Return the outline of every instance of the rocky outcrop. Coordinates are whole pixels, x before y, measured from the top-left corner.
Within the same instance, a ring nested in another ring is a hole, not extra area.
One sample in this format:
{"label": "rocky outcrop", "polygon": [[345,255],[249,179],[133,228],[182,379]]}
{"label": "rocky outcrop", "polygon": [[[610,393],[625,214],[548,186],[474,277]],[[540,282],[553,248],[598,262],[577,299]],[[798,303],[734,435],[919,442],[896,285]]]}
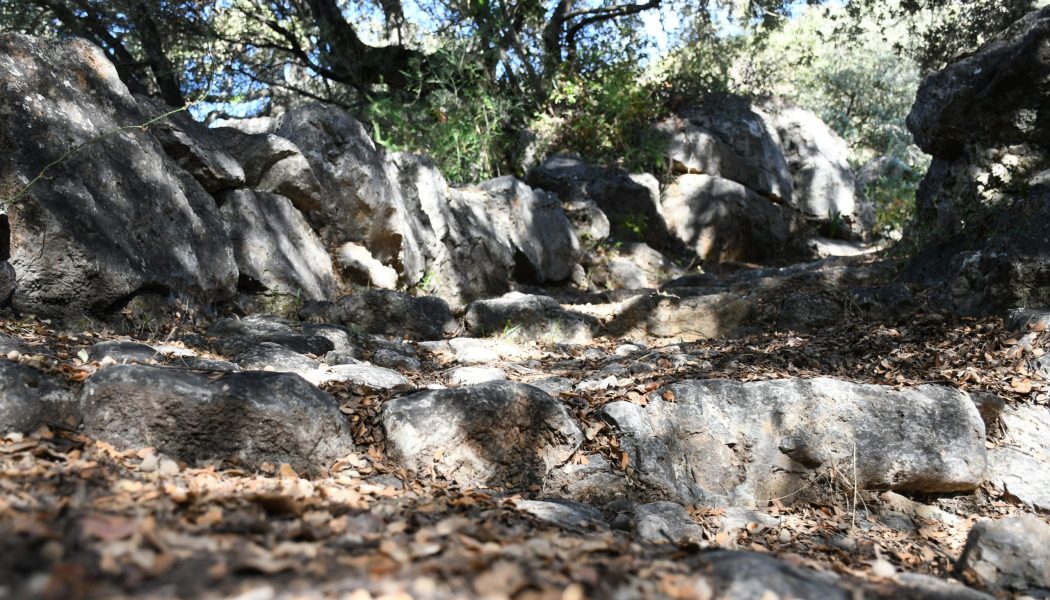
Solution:
{"label": "rocky outcrop", "polygon": [[736,182],[716,176],[687,174],[679,177],[663,190],[662,207],[671,231],[702,259],[714,262],[745,261],[762,261],[792,253],[799,254],[802,224],[795,212],[785,206],[774,203]]}
{"label": "rocky outcrop", "polygon": [[75,394],[64,385],[31,367],[0,359],[0,435],[14,432],[29,433],[42,426],[68,426],[77,424],[80,413]]}
{"label": "rocky outcrop", "polygon": [[[526,180],[531,186],[554,193],[562,202],[574,206],[587,207],[592,203],[602,211],[610,224],[610,235],[620,241],[643,242],[657,249],[666,250],[676,247],[675,241],[669,234],[665,220],[661,212],[659,196],[645,181],[638,181],[620,170],[603,168],[590,165],[575,157],[559,155],[548,159],[526,175]],[[588,221],[598,223],[597,234],[602,231],[601,218],[591,215],[577,218],[578,227]]]}
{"label": "rocky outcrop", "polygon": [[689,504],[749,506],[764,505],[770,498],[799,497],[824,470],[837,469],[855,472],[859,486],[930,492],[973,489],[982,482],[986,463],[984,423],[967,395],[945,387],[927,386],[901,391],[890,388],[820,378],[807,380],[780,380],[744,383],[729,381],[685,381],[656,391],[644,407],[624,400],[610,403],[603,410],[607,419],[617,427],[638,479],[657,495]]}
{"label": "rocky outcrop", "polygon": [[1049,92],[1035,83],[1050,76],[1050,60],[1043,49],[1050,35],[1050,9],[1045,8],[1024,17],[975,52],[924,79],[906,123],[921,148],[935,157],[917,193],[915,220],[906,235],[922,249],[909,265],[908,275],[913,279],[937,285],[939,303],[962,313],[983,314],[1019,306],[1050,306],[1050,258],[1046,252],[1050,231],[1050,126],[1044,114]]}
{"label": "rocky outcrop", "polygon": [[225,219],[226,230],[233,247],[239,272],[239,288],[249,291],[262,291],[293,296],[307,300],[322,300],[334,298],[338,289],[331,259],[321,241],[289,199],[280,195],[241,189],[221,195],[221,211]]}
{"label": "rocky outcrop", "polygon": [[[658,123],[655,128],[668,140],[667,155],[675,172],[709,177],[734,182],[765,201],[791,207],[812,221],[841,223],[858,238],[868,238],[873,224],[870,211],[858,203],[858,193],[849,164],[847,144],[815,114],[780,100],[753,102],[743,97],[713,93],[702,102]],[[674,228],[682,215],[668,217],[668,224]],[[726,219],[741,218],[731,211]]]}
{"label": "rocky outcrop", "polygon": [[140,108],[101,49],[79,40],[52,43],[17,34],[0,35],[0,131],[0,143],[6,150],[0,158],[0,190],[10,198],[31,182],[43,169],[79,145],[92,142],[90,147],[49,168],[46,174],[6,207],[6,219],[10,234],[9,247],[4,249],[16,274],[12,303],[20,310],[40,314],[71,314],[103,311],[119,305],[141,290],[162,290],[187,294],[207,302],[231,297],[239,274],[217,205],[205,189],[168,157],[155,137],[136,129],[99,139],[104,134],[129,125],[142,124],[152,116]]}

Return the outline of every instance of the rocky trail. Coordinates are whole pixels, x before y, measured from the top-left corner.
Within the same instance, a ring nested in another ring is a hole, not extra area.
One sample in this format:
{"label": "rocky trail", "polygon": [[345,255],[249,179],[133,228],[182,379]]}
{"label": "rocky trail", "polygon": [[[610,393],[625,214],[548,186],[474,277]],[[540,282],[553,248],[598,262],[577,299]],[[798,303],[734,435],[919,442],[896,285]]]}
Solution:
{"label": "rocky trail", "polygon": [[[26,418],[25,403],[42,398],[50,426],[6,437],[0,445],[4,573],[17,576],[3,589],[7,597],[455,598],[974,597],[1045,578],[1045,520],[1026,514],[1025,505],[1047,508],[1047,387],[1038,363],[1050,334],[1046,314],[1018,313],[1016,322],[948,317],[924,310],[920,291],[900,315],[861,309],[848,320],[797,331],[776,327],[793,303],[772,303],[784,286],[797,291],[835,267],[822,260],[783,278],[763,272],[774,295],[765,297],[751,330],[723,339],[675,343],[659,337],[598,335],[585,344],[554,341],[559,321],[624,310],[621,303],[558,303],[518,293],[502,298],[505,326],[490,337],[470,337],[469,320],[448,313],[429,323],[409,310],[377,319],[343,312],[347,325],[259,315],[215,320],[207,329],[176,322],[149,325],[160,335],[121,335],[101,323],[75,330],[38,319],[5,320],[5,394],[0,413]],[[852,259],[849,272],[879,272],[879,261]],[[1016,469],[1017,460],[1037,461],[1038,468]],[[999,519],[994,526],[974,528],[984,518]],[[601,327],[617,319],[592,317]]]}
{"label": "rocky trail", "polygon": [[918,193],[916,220],[896,247],[873,234],[873,209],[850,170],[845,142],[811,112],[777,102],[716,95],[653,125],[668,135],[667,172],[658,177],[557,154],[476,186],[452,187],[426,157],[386,151],[348,113],[330,106],[304,104],[279,115],[204,126],[148,97],[132,95],[102,51],[83,40],[50,41],[0,33],[0,342],[0,598],[487,599],[1050,598],[1050,184],[1045,88],[1033,89],[1028,72],[1049,78],[1050,7],[1032,14],[923,83],[907,125],[933,161]]}

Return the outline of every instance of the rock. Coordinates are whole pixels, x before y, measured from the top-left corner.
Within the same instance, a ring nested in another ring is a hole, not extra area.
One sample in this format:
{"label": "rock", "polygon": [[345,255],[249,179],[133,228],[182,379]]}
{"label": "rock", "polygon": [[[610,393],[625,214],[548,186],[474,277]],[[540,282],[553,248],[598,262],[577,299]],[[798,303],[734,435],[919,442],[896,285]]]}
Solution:
{"label": "rock", "polygon": [[[98,141],[54,167],[7,208],[6,222],[10,232],[10,260],[17,276],[12,302],[20,312],[54,316],[104,312],[146,289],[177,292],[207,303],[231,298],[238,275],[233,253],[213,198],[165,153],[154,137],[144,132],[130,132]],[[81,40],[49,42],[18,34],[0,35],[0,104],[7,107],[0,115],[0,147],[8,149],[0,159],[0,188],[15,193],[36,177],[42,166],[52,163],[71,149],[127,124],[144,123],[147,119],[100,48]]]}
{"label": "rock", "polygon": [[[157,138],[167,155],[199,182],[204,189],[211,193],[242,187],[245,183],[245,173],[238,161],[226,151],[220,135],[196,121],[186,112],[182,111],[154,123],[148,130]],[[151,118],[176,110],[161,101],[142,95],[136,95],[135,98],[143,113]]]}
{"label": "rock", "polygon": [[304,335],[321,337],[327,339],[332,345],[332,351],[347,353],[358,357],[361,353],[351,331],[347,327],[339,325],[327,323],[297,323],[299,331]]}
{"label": "rock", "polygon": [[421,474],[433,472],[466,486],[478,486],[524,491],[541,484],[551,470],[567,461],[582,443],[583,436],[562,405],[545,393],[530,386],[508,382],[492,382],[479,385],[443,390],[426,391],[388,401],[383,406],[381,418],[390,457],[411,471]]}
{"label": "rock", "polygon": [[329,300],[335,297],[337,285],[332,262],[321,241],[289,199],[275,194],[245,190],[236,190],[219,196],[227,233],[232,244],[240,274],[238,287],[250,293],[269,292],[292,296],[306,300]]}
{"label": "rock", "polygon": [[320,363],[278,344],[263,342],[238,356],[232,361],[244,370],[274,371],[278,372],[297,373],[301,374],[319,368]]}
{"label": "rock", "polygon": [[828,600],[850,600],[857,593],[829,574],[790,565],[767,554],[721,550],[698,553],[698,564],[690,567],[695,572],[702,572],[708,584],[709,597],[730,599],[743,598],[760,600],[766,598],[818,598]]}
{"label": "rock", "polygon": [[741,507],[728,507],[723,512],[720,519],[721,531],[732,533],[746,530],[753,534],[760,534],[763,530],[775,528],[780,525],[780,519],[765,513]]}
{"label": "rock", "polygon": [[500,334],[512,339],[558,343],[588,343],[592,338],[592,332],[597,326],[597,319],[588,315],[567,310],[550,297],[512,292],[497,298],[475,301],[468,305],[464,320],[467,331],[476,336]]}
{"label": "rock", "polygon": [[593,202],[606,216],[610,223],[611,235],[618,240],[644,242],[658,249],[667,249],[675,246],[669,235],[659,204],[659,199],[653,197],[648,187],[631,179],[626,173],[616,169],[606,169],[589,165],[575,157],[559,155],[548,159],[525,176],[528,185],[557,194],[562,203]]}
{"label": "rock", "polygon": [[872,319],[893,319],[906,317],[913,313],[916,306],[915,297],[907,286],[901,283],[895,283],[884,286],[864,287],[858,287],[848,290],[851,309],[859,310],[864,317]]}
{"label": "rock", "polygon": [[315,356],[322,356],[335,348],[332,342],[325,337],[314,335],[305,335],[297,333],[271,333],[267,334],[247,335],[238,335],[219,337],[212,340],[210,346],[216,353],[226,356],[235,356],[240,355],[266,343],[279,345],[300,354],[311,354]]}
{"label": "rock", "polygon": [[608,289],[643,289],[651,286],[644,272],[633,262],[627,259],[619,258],[614,258],[600,264],[589,272],[592,283],[599,288]]}
{"label": "rock", "polygon": [[0,360],[0,435],[15,432],[28,434],[45,425],[74,425],[80,420],[80,411],[74,394],[61,382],[31,367],[6,360]]}
{"label": "rock", "polygon": [[843,307],[836,301],[822,294],[797,293],[786,296],[780,306],[777,322],[777,329],[781,330],[804,331],[809,331],[843,322],[845,315]]}
{"label": "rock", "polygon": [[727,293],[693,296],[653,292],[641,295],[625,302],[605,328],[607,334],[621,337],[646,336],[678,339],[682,341],[692,341],[722,337],[747,321],[753,312],[751,304],[737,294]]}
{"label": "rock", "polygon": [[639,541],[652,544],[699,545],[703,543],[705,537],[703,528],[692,520],[683,506],[672,502],[662,501],[638,506],[634,509],[635,533]]}
{"label": "rock", "polygon": [[320,210],[322,203],[322,191],[321,186],[309,163],[297,146],[287,139],[267,132],[272,125],[272,120],[261,133],[256,134],[244,133],[232,128],[217,128],[213,130],[228,152],[236,158],[243,168],[246,187],[256,192],[266,192],[287,197],[297,209],[305,214]]}
{"label": "rock", "polygon": [[976,50],[924,79],[906,122],[920,148],[935,157],[917,192],[915,224],[904,233],[920,250],[908,264],[907,278],[933,287],[935,304],[965,315],[996,313],[1017,306],[1050,307],[1050,262],[1045,251],[1050,234],[1050,176],[1045,168],[1050,156],[1050,125],[1040,116],[1048,100],[1048,91],[1031,83],[1050,75],[1050,61],[1042,49],[1050,33],[1050,8],[1029,13]]}
{"label": "rock", "polygon": [[586,454],[587,462],[582,464],[571,462],[558,466],[550,472],[543,485],[543,495],[565,498],[596,505],[603,505],[619,498],[629,497],[631,490],[631,484],[622,471],[618,471],[606,458],[597,454]]}
{"label": "rock", "polygon": [[362,125],[340,109],[318,104],[311,104],[291,110],[276,119],[274,133],[289,140],[302,152],[320,183],[322,191],[320,207],[306,214],[328,247],[354,242],[366,248],[381,263],[398,271],[407,285],[413,285],[420,280],[425,270],[425,264],[416,232],[409,224],[408,209],[397,182],[397,174],[382,150],[377,148]]}
{"label": "rock", "polygon": [[610,234],[610,222],[608,218],[595,201],[588,198],[580,198],[562,202],[563,209],[571,224],[577,238],[586,246],[591,246],[606,240]]}
{"label": "rock", "polygon": [[106,357],[117,363],[135,363],[148,364],[164,359],[163,355],[151,346],[137,342],[125,341],[107,341],[93,344],[88,351],[88,360],[102,362]]}
{"label": "rock", "polygon": [[985,587],[994,592],[1027,593],[1038,596],[1050,594],[1050,525],[1041,519],[1031,515],[1022,515],[995,520],[983,520],[974,525],[968,536],[966,545],[956,567],[956,571],[966,581]]}
{"label": "rock", "polygon": [[679,173],[704,174],[735,181],[763,196],[791,203],[793,199],[791,174],[774,127],[768,114],[761,109],[751,105],[747,99],[738,96],[713,94],[706,97],[702,105],[684,110],[678,116],[663,122],[656,128],[670,136],[669,157]]}
{"label": "rock", "polygon": [[342,297],[334,304],[307,304],[300,313],[301,317],[308,318],[316,314],[325,320],[337,322],[359,332],[409,338],[415,340],[440,340],[449,332],[455,331],[458,326],[447,303],[438,298],[425,296],[413,297],[403,292],[388,290],[369,290]]}
{"label": "rock", "polygon": [[262,335],[278,333],[283,334],[295,333],[297,324],[289,319],[267,314],[256,314],[243,317],[229,317],[218,320],[208,329],[208,336],[218,336],[234,334],[247,335]]}
{"label": "rock", "polygon": [[563,392],[571,391],[573,387],[573,380],[565,377],[552,376],[528,382],[528,384],[538,388],[553,396],[557,396]]}
{"label": "rock", "polygon": [[792,181],[791,205],[808,215],[828,220],[855,215],[855,200],[857,193],[854,179],[849,163],[849,150],[845,141],[812,111],[782,103],[778,105],[767,103],[766,108],[776,129]]}
{"label": "rock", "polygon": [[350,281],[382,289],[395,289],[398,284],[398,276],[395,270],[384,265],[373,257],[371,253],[364,247],[353,242],[347,242],[338,249],[336,257],[341,269],[347,272]]}
{"label": "rock", "polygon": [[338,382],[347,382],[370,391],[383,391],[393,389],[411,388],[411,383],[407,378],[395,371],[366,363],[332,365],[325,371],[317,376],[319,380],[315,383]]}
{"label": "rock", "polygon": [[387,349],[383,348],[375,351],[372,357],[372,361],[376,366],[391,369],[398,369],[411,372],[418,372],[423,368],[420,359]]}
{"label": "rock", "polygon": [[664,190],[662,198],[663,210],[670,232],[703,259],[715,262],[739,261],[752,262],[780,258],[787,253],[799,254],[802,250],[796,237],[803,227],[793,211],[781,205],[775,204],[736,182],[714,176],[686,174],[677,178]]}
{"label": "rock", "polygon": [[498,361],[500,358],[500,354],[490,346],[486,345],[484,340],[469,338],[454,338],[447,341],[454,355],[455,361],[460,364],[467,365],[479,364]]}
{"label": "rock", "polygon": [[998,447],[990,449],[988,453],[988,468],[986,478],[993,486],[1003,491],[1008,495],[1040,510],[1050,510],[1050,409],[1044,406],[1019,406],[1004,408],[998,415],[998,420],[1005,434]]}
{"label": "rock", "polygon": [[354,446],[346,421],[332,398],[295,374],[254,372],[231,373],[214,382],[206,375],[146,366],[128,365],[109,368],[98,372],[88,379],[79,396],[83,412],[83,434],[106,441],[122,449],[153,447],[159,452],[190,463],[235,457],[249,468],[256,468],[264,462],[274,464],[287,463],[300,472],[319,473],[337,458],[353,450]]}
{"label": "rock", "polygon": [[457,308],[478,297],[506,292],[515,264],[515,256],[506,232],[498,230],[487,209],[488,197],[478,189],[450,189],[445,179],[429,159],[406,153],[398,153],[391,157],[409,213],[410,224],[418,232],[427,266],[418,286],[423,292],[441,297]]}
{"label": "rock", "polygon": [[691,505],[762,507],[768,499],[790,496],[797,501],[813,476],[830,468],[856,470],[858,485],[902,491],[945,491],[973,489],[983,481],[985,462],[984,426],[972,402],[964,393],[932,384],[904,390],[821,378],[779,380],[745,383],[721,380],[685,381],[654,391],[645,407],[619,400],[604,406],[603,415],[621,431],[621,446],[627,451],[638,480],[656,493]]}
{"label": "rock", "polygon": [[509,175],[481,183],[478,188],[485,193],[488,200],[486,207],[498,230],[508,232],[515,257],[514,279],[520,282],[534,284],[565,281],[571,276],[574,265],[579,261],[581,253],[579,242],[557,198],[542,191],[534,191],[522,182]]}
{"label": "rock", "polygon": [[454,387],[475,385],[492,381],[505,381],[507,378],[506,373],[501,369],[493,367],[458,367],[449,371],[447,375],[448,382],[450,387]]}
{"label": "rock", "polygon": [[591,530],[607,530],[608,526],[602,513],[592,506],[571,500],[557,499],[547,499],[543,500],[518,500],[515,506],[518,510],[525,512],[542,521],[550,523],[570,531],[581,532]]}

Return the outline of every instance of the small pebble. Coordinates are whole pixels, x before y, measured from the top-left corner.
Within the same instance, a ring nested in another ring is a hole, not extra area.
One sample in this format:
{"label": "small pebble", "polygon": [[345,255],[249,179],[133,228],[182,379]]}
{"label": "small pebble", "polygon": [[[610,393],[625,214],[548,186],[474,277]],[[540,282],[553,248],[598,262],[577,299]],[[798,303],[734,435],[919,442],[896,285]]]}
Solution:
{"label": "small pebble", "polygon": [[177,475],[180,471],[178,464],[174,461],[170,459],[164,459],[160,461],[158,472],[161,476],[172,476]]}

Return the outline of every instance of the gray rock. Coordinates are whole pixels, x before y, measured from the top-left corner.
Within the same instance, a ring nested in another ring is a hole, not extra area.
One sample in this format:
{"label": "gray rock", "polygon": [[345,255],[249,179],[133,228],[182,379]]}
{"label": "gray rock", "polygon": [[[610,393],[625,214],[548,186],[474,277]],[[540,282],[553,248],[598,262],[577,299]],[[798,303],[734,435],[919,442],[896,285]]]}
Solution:
{"label": "gray rock", "polygon": [[1050,179],[1045,167],[1050,156],[1050,126],[1041,115],[1049,97],[1046,88],[1031,84],[1050,75],[1050,61],[1042,48],[1050,33],[1050,9],[1044,7],[1025,16],[975,50],[923,80],[906,122],[918,145],[934,158],[916,194],[916,227],[909,228],[903,235],[920,250],[908,264],[907,278],[932,286],[934,304],[964,314],[998,313],[1017,306],[1050,307],[1050,264],[1045,251],[1050,234]]}
{"label": "gray rock", "polygon": [[909,315],[914,311],[916,304],[915,298],[908,287],[901,283],[895,283],[886,286],[868,287],[859,287],[849,290],[851,308],[859,309],[865,317],[888,319],[899,318]]}
{"label": "gray rock", "polygon": [[498,229],[508,233],[515,256],[514,279],[521,282],[535,284],[568,280],[581,255],[579,242],[556,196],[535,190],[509,175],[481,183],[478,188],[486,194],[488,212]]}
{"label": "gray rock", "polygon": [[765,107],[780,139],[780,145],[792,177],[792,188],[791,205],[807,215],[829,220],[838,217],[848,217],[854,215],[856,208],[855,200],[857,193],[855,182],[849,163],[849,151],[846,141],[811,111],[785,104],[767,103]]}
{"label": "gray rock", "polygon": [[[323,362],[328,365],[356,364],[360,362],[360,354],[351,352],[332,350],[324,355]],[[380,361],[374,361],[379,366],[389,368],[394,368],[389,364],[380,364]]]}
{"label": "gray rock", "polygon": [[264,342],[235,357],[233,362],[244,370],[261,370],[292,373],[302,373],[310,371],[319,367],[320,363],[278,344]]}
{"label": "gray rock", "polygon": [[645,408],[622,400],[605,405],[602,413],[618,428],[637,480],[658,494],[690,504],[754,507],[763,505],[771,498],[789,497],[798,500],[813,478],[833,467],[851,473],[855,466],[858,484],[870,487],[929,492],[971,490],[983,481],[986,459],[983,422],[966,394],[932,384],[905,390],[819,378],[747,382],[715,380],[681,382],[653,392]]}
{"label": "gray rock", "polygon": [[107,341],[93,344],[88,351],[88,361],[101,361],[107,357],[117,363],[134,363],[149,364],[153,362],[163,360],[164,356],[153,347],[142,343],[129,341]]}
{"label": "gray rock", "polygon": [[996,592],[1029,593],[1035,595],[1050,595],[1050,525],[1041,519],[1031,515],[1019,515],[994,521],[984,520],[974,525],[969,534],[966,545],[955,569],[964,579]]}
{"label": "gray rock", "polygon": [[[232,296],[238,272],[214,199],[167,155],[152,135],[130,132],[101,140],[49,170],[46,179],[37,182],[6,210],[10,229],[10,262],[17,275],[12,301],[17,310],[40,315],[68,315],[105,311],[143,289],[165,289],[206,301],[222,301]],[[68,150],[120,127],[148,120],[101,49],[82,40],[49,42],[18,34],[2,34],[0,46],[0,103],[10,109],[0,114],[0,147],[7,149],[0,158],[0,175],[14,191],[21,188],[39,174],[39,169],[63,156]]]}
{"label": "gray rock", "polygon": [[398,285],[398,274],[395,269],[387,266],[372,256],[368,249],[354,242],[347,242],[339,247],[336,253],[336,258],[341,272],[347,282],[372,288],[387,289],[395,289]]}
{"label": "gray rock", "polygon": [[0,435],[12,432],[29,433],[44,425],[75,425],[79,420],[80,410],[75,396],[63,383],[31,367],[0,359]]}
{"label": "gray rock", "polygon": [[574,199],[562,202],[563,209],[572,226],[577,237],[584,246],[590,246],[600,243],[608,238],[611,230],[609,219],[599,207],[597,203],[590,199],[583,198],[581,199]]}
{"label": "gray rock", "polygon": [[278,333],[283,334],[296,332],[297,324],[289,319],[267,314],[257,314],[243,317],[229,317],[218,320],[208,329],[208,335],[217,336],[234,334],[249,335],[261,335]]}
{"label": "gray rock", "polygon": [[422,365],[419,359],[415,357],[406,355],[389,349],[381,348],[374,352],[371,361],[377,366],[392,369],[398,369],[411,372],[418,372],[422,370]]}
{"label": "gray rock", "polygon": [[352,333],[347,327],[328,323],[301,323],[298,330],[305,335],[324,337],[332,343],[333,351],[347,353],[353,355],[359,355],[360,351]]}
{"label": "gray rock", "polygon": [[274,133],[289,140],[302,152],[321,185],[320,208],[306,212],[307,216],[327,246],[337,246],[349,242],[355,242],[368,249],[376,259],[385,265],[395,267],[409,286],[419,281],[426,269],[417,234],[409,224],[408,210],[398,185],[396,172],[381,149],[377,148],[362,125],[340,109],[315,103],[294,109],[276,118]]}
{"label": "gray rock", "polygon": [[824,600],[849,600],[855,597],[855,591],[849,588],[832,575],[790,565],[769,555],[750,552],[716,551],[699,554],[694,569],[704,572],[714,598],[759,600],[763,598],[818,598]]}
{"label": "gray rock", "polygon": [[316,312],[326,320],[334,321],[359,332],[410,338],[414,340],[439,340],[459,327],[447,303],[439,298],[425,296],[413,297],[405,293],[391,290],[370,290],[342,297],[334,304],[324,304],[308,303],[300,313],[301,317],[310,317]]}
{"label": "gray rock", "polygon": [[800,254],[802,250],[798,237],[803,225],[792,209],[772,202],[734,181],[713,176],[687,174],[679,177],[664,189],[662,199],[663,210],[670,232],[703,259],[716,262],[737,261],[751,262],[780,258],[786,253]]}
{"label": "gray rock", "polygon": [[279,195],[242,189],[229,192],[219,196],[227,233],[232,244],[240,275],[239,285],[243,290],[253,293],[264,291],[310,300],[331,300],[335,295],[337,286],[331,259],[321,241],[289,199]]}
{"label": "gray rock", "polygon": [[501,231],[488,213],[488,197],[478,189],[450,189],[445,179],[429,159],[401,152],[391,157],[409,213],[410,226],[417,232],[428,267],[418,285],[423,292],[441,297],[457,308],[476,298],[508,291],[515,264],[515,255],[506,231]]}
{"label": "gray rock", "polygon": [[182,369],[210,372],[229,373],[237,372],[241,370],[239,366],[234,363],[225,360],[213,359],[196,356],[175,356],[165,364],[172,367]]}
{"label": "gray rock", "polygon": [[543,485],[543,495],[565,498],[596,505],[603,505],[615,500],[631,496],[631,484],[622,471],[618,471],[605,457],[595,454],[586,454],[587,464],[571,462],[558,466],[549,473]]}
{"label": "gray rock", "polygon": [[[166,153],[183,169],[190,174],[210,193],[241,187],[245,184],[245,173],[238,161],[227,152],[219,134],[195,121],[187,112],[179,112],[150,126],[150,131],[158,140]],[[175,109],[156,99],[137,94],[136,100],[145,115],[155,117]]]}
{"label": "gray rock", "polygon": [[630,260],[622,258],[613,258],[596,266],[588,272],[592,283],[599,288],[610,289],[642,289],[650,287],[649,281],[640,267]]}
{"label": "gray rock", "polygon": [[273,464],[287,463],[300,472],[319,473],[337,458],[355,448],[348,427],[333,398],[293,374],[256,372],[232,373],[214,382],[206,375],[153,367],[130,365],[101,370],[89,378],[81,392],[84,434],[113,444],[122,449],[154,447],[157,451],[187,462],[237,458],[250,469],[268,461]]}
{"label": "gray rock", "polygon": [[421,474],[433,472],[466,486],[479,486],[524,491],[541,484],[552,469],[568,460],[582,443],[583,435],[561,404],[537,388],[511,382],[492,382],[475,386],[422,392],[388,401],[383,406],[381,418],[391,458],[410,470]]}
{"label": "gray rock", "polygon": [[512,292],[498,298],[474,301],[467,308],[464,320],[467,331],[476,336],[500,334],[512,339],[556,343],[587,343],[592,339],[593,331],[598,325],[597,319],[588,315],[567,310],[550,297]]}
{"label": "gray rock", "polygon": [[494,381],[505,381],[507,378],[506,373],[501,369],[493,367],[458,367],[449,371],[447,375],[448,383],[450,387],[468,386]]}
{"label": "gray rock", "polygon": [[606,216],[610,223],[611,235],[618,240],[644,242],[656,248],[668,248],[674,245],[661,212],[658,198],[654,199],[648,187],[631,179],[626,173],[616,169],[607,169],[589,165],[575,157],[560,155],[549,158],[526,175],[526,181],[533,187],[552,192],[564,203],[587,201],[593,202]]}
{"label": "gray rock", "polygon": [[1050,511],[1050,462],[1033,457],[1017,449],[1009,447],[999,447],[988,450],[988,461],[987,480],[996,488],[1002,490],[1005,494],[1039,510]]}
{"label": "gray rock", "polygon": [[457,363],[467,365],[478,364],[498,361],[500,357],[499,353],[489,346],[482,340],[471,338],[454,338],[447,341],[454,355],[455,359]]}
{"label": "gray rock", "polygon": [[571,391],[573,387],[573,380],[565,377],[552,376],[541,379],[528,382],[531,385],[540,389],[553,396],[556,396],[563,392]]}
{"label": "gray rock", "polygon": [[263,132],[256,134],[244,133],[232,128],[214,128],[215,132],[229,153],[239,161],[243,168],[246,187],[254,191],[277,194],[288,198],[296,208],[304,213],[320,210],[322,203],[321,185],[306,158],[295,144],[285,138],[265,132],[272,125],[271,121]]}
{"label": "gray rock", "polygon": [[333,349],[333,344],[328,338],[315,335],[305,335],[297,333],[271,333],[267,334],[222,336],[212,340],[210,346],[216,353],[226,356],[238,356],[255,348],[264,343],[275,344],[301,354],[311,354],[315,356],[322,356]]}
{"label": "gray rock", "polygon": [[410,380],[395,371],[366,363],[358,363],[356,364],[344,364],[331,366],[325,372],[319,376],[319,382],[347,382],[365,389],[378,391],[411,387]]}
{"label": "gray rock", "polygon": [[684,173],[705,174],[735,181],[763,196],[778,199],[786,203],[793,202],[792,177],[775,127],[769,115],[760,108],[754,106],[745,98],[729,95],[709,95],[702,105],[684,110],[679,117],[661,123],[658,128],[670,136],[669,155],[677,171]]}
{"label": "gray rock", "polygon": [[639,541],[652,544],[699,545],[704,541],[705,537],[703,528],[691,519],[682,505],[671,502],[661,501],[653,503],[640,505],[634,509],[635,533]]}
{"label": "gray rock", "polygon": [[998,421],[1004,433],[999,446],[988,451],[988,468],[986,476],[987,481],[1008,495],[1040,510],[1050,510],[1050,410],[1045,406],[1027,406],[1005,407],[998,415]]}
{"label": "gray rock", "polygon": [[607,530],[608,526],[602,513],[592,506],[571,500],[557,499],[546,499],[542,500],[519,500],[515,505],[518,510],[525,512],[541,520],[558,526],[566,530],[578,532],[593,530]]}

